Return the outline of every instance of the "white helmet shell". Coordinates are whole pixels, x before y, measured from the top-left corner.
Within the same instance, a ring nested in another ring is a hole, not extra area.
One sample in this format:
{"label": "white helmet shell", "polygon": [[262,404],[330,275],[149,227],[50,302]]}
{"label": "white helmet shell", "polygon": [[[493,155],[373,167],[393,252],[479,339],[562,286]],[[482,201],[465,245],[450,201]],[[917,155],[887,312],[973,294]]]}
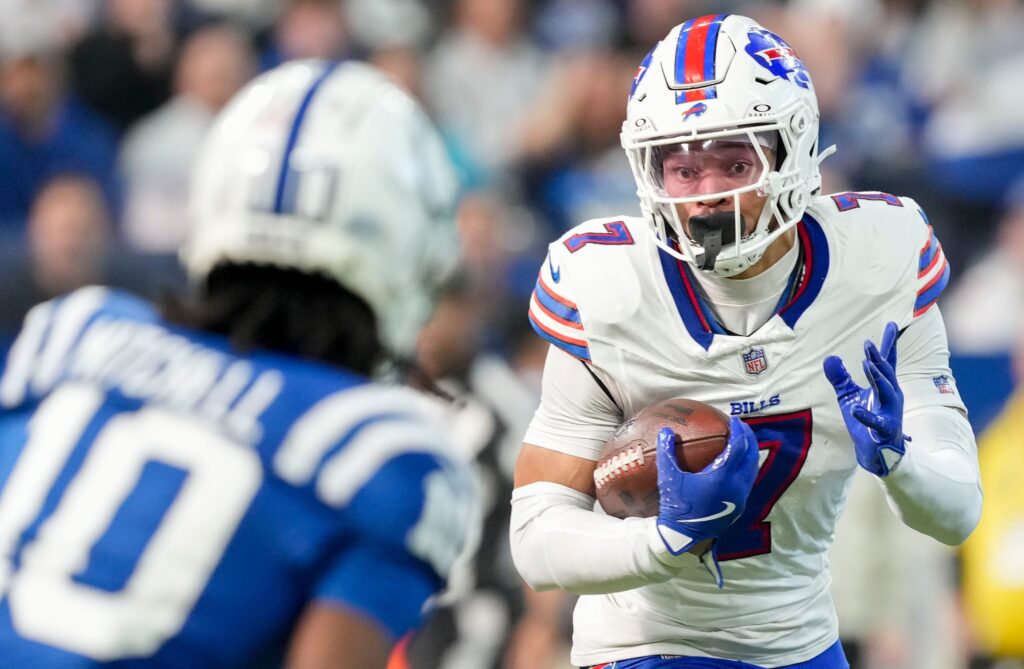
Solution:
{"label": "white helmet shell", "polygon": [[[621,142],[630,160],[644,213],[654,228],[657,244],[673,255],[696,264],[705,250],[685,233],[676,204],[704,200],[708,196],[670,197],[662,189],[658,147],[719,139],[743,139],[755,146],[763,164],[758,181],[721,195],[735,197],[735,243],[724,246],[714,264],[713,272],[726,276],[737,274],[756,262],[770,243],[800,220],[812,195],[820,189],[819,163],[830,151],[818,155],[818,105],[807,69],[786,42],[751,19],[737,15],[707,15],[676,26],[642,61],[633,82],[621,135]],[[767,195],[767,201],[753,231],[745,236],[739,211],[739,195],[750,190]],[[778,133],[776,165],[770,164],[763,150],[766,133]]]}
{"label": "white helmet shell", "polygon": [[300,61],[284,64],[252,81],[221,113],[206,140],[195,169],[191,203],[193,230],[181,256],[191,277],[200,282],[220,263],[254,263],[326,275],[366,301],[376,316],[383,343],[396,355],[408,354],[433,307],[436,290],[457,262],[458,246],[454,225],[457,181],[439,136],[419,106],[380,72],[365,64]]}

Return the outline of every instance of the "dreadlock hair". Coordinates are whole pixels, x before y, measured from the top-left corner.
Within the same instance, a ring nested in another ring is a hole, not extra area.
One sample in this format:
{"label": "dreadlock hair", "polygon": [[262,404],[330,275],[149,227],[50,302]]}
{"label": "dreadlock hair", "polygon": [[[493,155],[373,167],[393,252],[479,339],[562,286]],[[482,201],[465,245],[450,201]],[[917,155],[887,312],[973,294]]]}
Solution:
{"label": "dreadlock hair", "polygon": [[328,276],[269,266],[230,263],[218,265],[209,275],[199,295],[191,299],[169,298],[162,301],[161,310],[167,319],[179,325],[227,337],[234,348],[242,352],[263,349],[333,364],[367,376],[387,359],[386,351],[380,340],[375,316],[367,303]]}

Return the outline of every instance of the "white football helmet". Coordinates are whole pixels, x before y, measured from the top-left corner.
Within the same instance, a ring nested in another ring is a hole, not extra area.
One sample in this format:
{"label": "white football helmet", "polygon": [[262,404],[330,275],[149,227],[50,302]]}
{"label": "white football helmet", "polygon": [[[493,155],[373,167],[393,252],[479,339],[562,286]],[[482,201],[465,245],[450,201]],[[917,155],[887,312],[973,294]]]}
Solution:
{"label": "white football helmet", "polygon": [[[727,230],[726,243],[719,252],[711,248],[709,270],[721,276],[735,275],[758,261],[770,243],[800,220],[812,195],[820,189],[819,163],[835,149],[818,154],[818,105],[808,70],[784,40],[747,17],[736,15],[709,15],[677,25],[643,60],[634,79],[620,140],[629,158],[645,216],[654,228],[657,244],[673,255],[701,267],[707,251],[699,240],[686,234],[676,204],[734,197],[734,230]],[[749,178],[718,193],[671,197],[664,188],[662,160],[670,151],[741,143],[762,163],[747,172]],[[744,236],[739,196],[753,190],[768,197],[752,233]],[[770,164],[765,148],[773,149],[777,164]]]}
{"label": "white football helmet", "polygon": [[283,65],[255,79],[222,111],[205,142],[195,170],[191,202],[193,230],[181,256],[191,277],[201,282],[220,263],[257,263],[327,275],[366,301],[375,314],[383,343],[395,354],[404,355],[412,350],[418,331],[432,312],[436,290],[457,263],[458,245],[453,222],[458,182],[437,132],[415,101],[377,70],[366,64],[299,61]]}

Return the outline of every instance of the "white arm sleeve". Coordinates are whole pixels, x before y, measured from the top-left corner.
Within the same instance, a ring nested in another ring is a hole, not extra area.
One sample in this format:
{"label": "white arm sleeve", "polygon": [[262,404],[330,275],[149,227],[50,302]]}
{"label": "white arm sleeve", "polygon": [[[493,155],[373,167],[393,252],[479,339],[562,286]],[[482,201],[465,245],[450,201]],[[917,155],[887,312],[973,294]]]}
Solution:
{"label": "white arm sleeve", "polygon": [[527,584],[537,591],[558,588],[574,594],[599,594],[624,591],[652,583],[667,581],[688,561],[696,562],[697,558],[688,553],[672,557],[657,534],[655,518],[615,518],[594,511],[594,498],[566,486],[542,480],[513,490],[510,529],[511,549],[515,566]]}
{"label": "white arm sleeve", "polygon": [[949,364],[949,352],[944,322],[938,307],[934,306],[911,323],[900,334],[897,345],[897,378],[904,395],[904,414],[926,406],[942,406],[955,408],[966,414],[966,408],[959,394]]}
{"label": "white arm sleeve", "polygon": [[961,544],[977,524],[981,510],[982,496],[976,442],[948,365],[948,349],[944,326],[939,310],[935,306],[906,328],[899,339],[897,368],[900,385],[904,393],[904,433],[911,437],[905,454],[889,476],[881,480],[891,507],[906,525],[949,545]]}
{"label": "white arm sleeve", "polygon": [[978,523],[981,514],[982,496],[976,442],[966,416],[954,408],[933,406],[907,412],[904,416],[904,432],[911,437],[906,453],[891,474],[882,481],[891,507],[906,525],[949,545],[961,544]]}
{"label": "white arm sleeve", "polygon": [[[631,518],[623,520],[595,511],[595,498],[556,482],[540,481],[514,489],[512,498],[510,537],[513,560],[521,576],[535,590],[561,589],[574,594],[598,594],[622,591],[672,578],[677,568],[698,558],[686,553],[680,556],[671,556],[656,532],[655,518]],[[541,402],[524,439],[527,443],[586,459],[596,461],[604,443],[622,421],[622,415],[610,396],[611,386],[602,387],[581,362],[555,347],[550,347],[544,370]]]}
{"label": "white arm sleeve", "polygon": [[605,391],[612,388],[606,384],[604,390],[582,362],[556,347],[550,346],[543,371],[541,401],[525,435],[524,442],[587,459],[596,461],[605,442],[623,421],[622,413]]}

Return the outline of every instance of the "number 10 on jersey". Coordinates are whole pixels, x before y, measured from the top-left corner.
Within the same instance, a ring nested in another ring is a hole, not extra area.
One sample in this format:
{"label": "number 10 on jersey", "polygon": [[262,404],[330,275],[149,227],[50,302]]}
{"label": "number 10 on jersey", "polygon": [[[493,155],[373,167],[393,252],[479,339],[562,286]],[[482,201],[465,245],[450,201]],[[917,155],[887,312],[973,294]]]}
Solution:
{"label": "number 10 on jersey", "polygon": [[[160,409],[147,408],[134,412],[114,413],[103,421],[102,392],[85,387],[65,386],[46,399],[29,422],[28,438],[0,494],[0,596],[6,596],[15,628],[25,637],[101,661],[150,655],[181,629],[257,491],[263,475],[256,453],[192,421]],[[155,466],[180,471],[180,485],[154,506],[143,508],[148,536],[140,537],[141,552],[122,584],[110,589],[84,583],[75,578],[88,569],[90,554],[115,522],[125,502],[142,502],[133,496],[141,479]]]}

